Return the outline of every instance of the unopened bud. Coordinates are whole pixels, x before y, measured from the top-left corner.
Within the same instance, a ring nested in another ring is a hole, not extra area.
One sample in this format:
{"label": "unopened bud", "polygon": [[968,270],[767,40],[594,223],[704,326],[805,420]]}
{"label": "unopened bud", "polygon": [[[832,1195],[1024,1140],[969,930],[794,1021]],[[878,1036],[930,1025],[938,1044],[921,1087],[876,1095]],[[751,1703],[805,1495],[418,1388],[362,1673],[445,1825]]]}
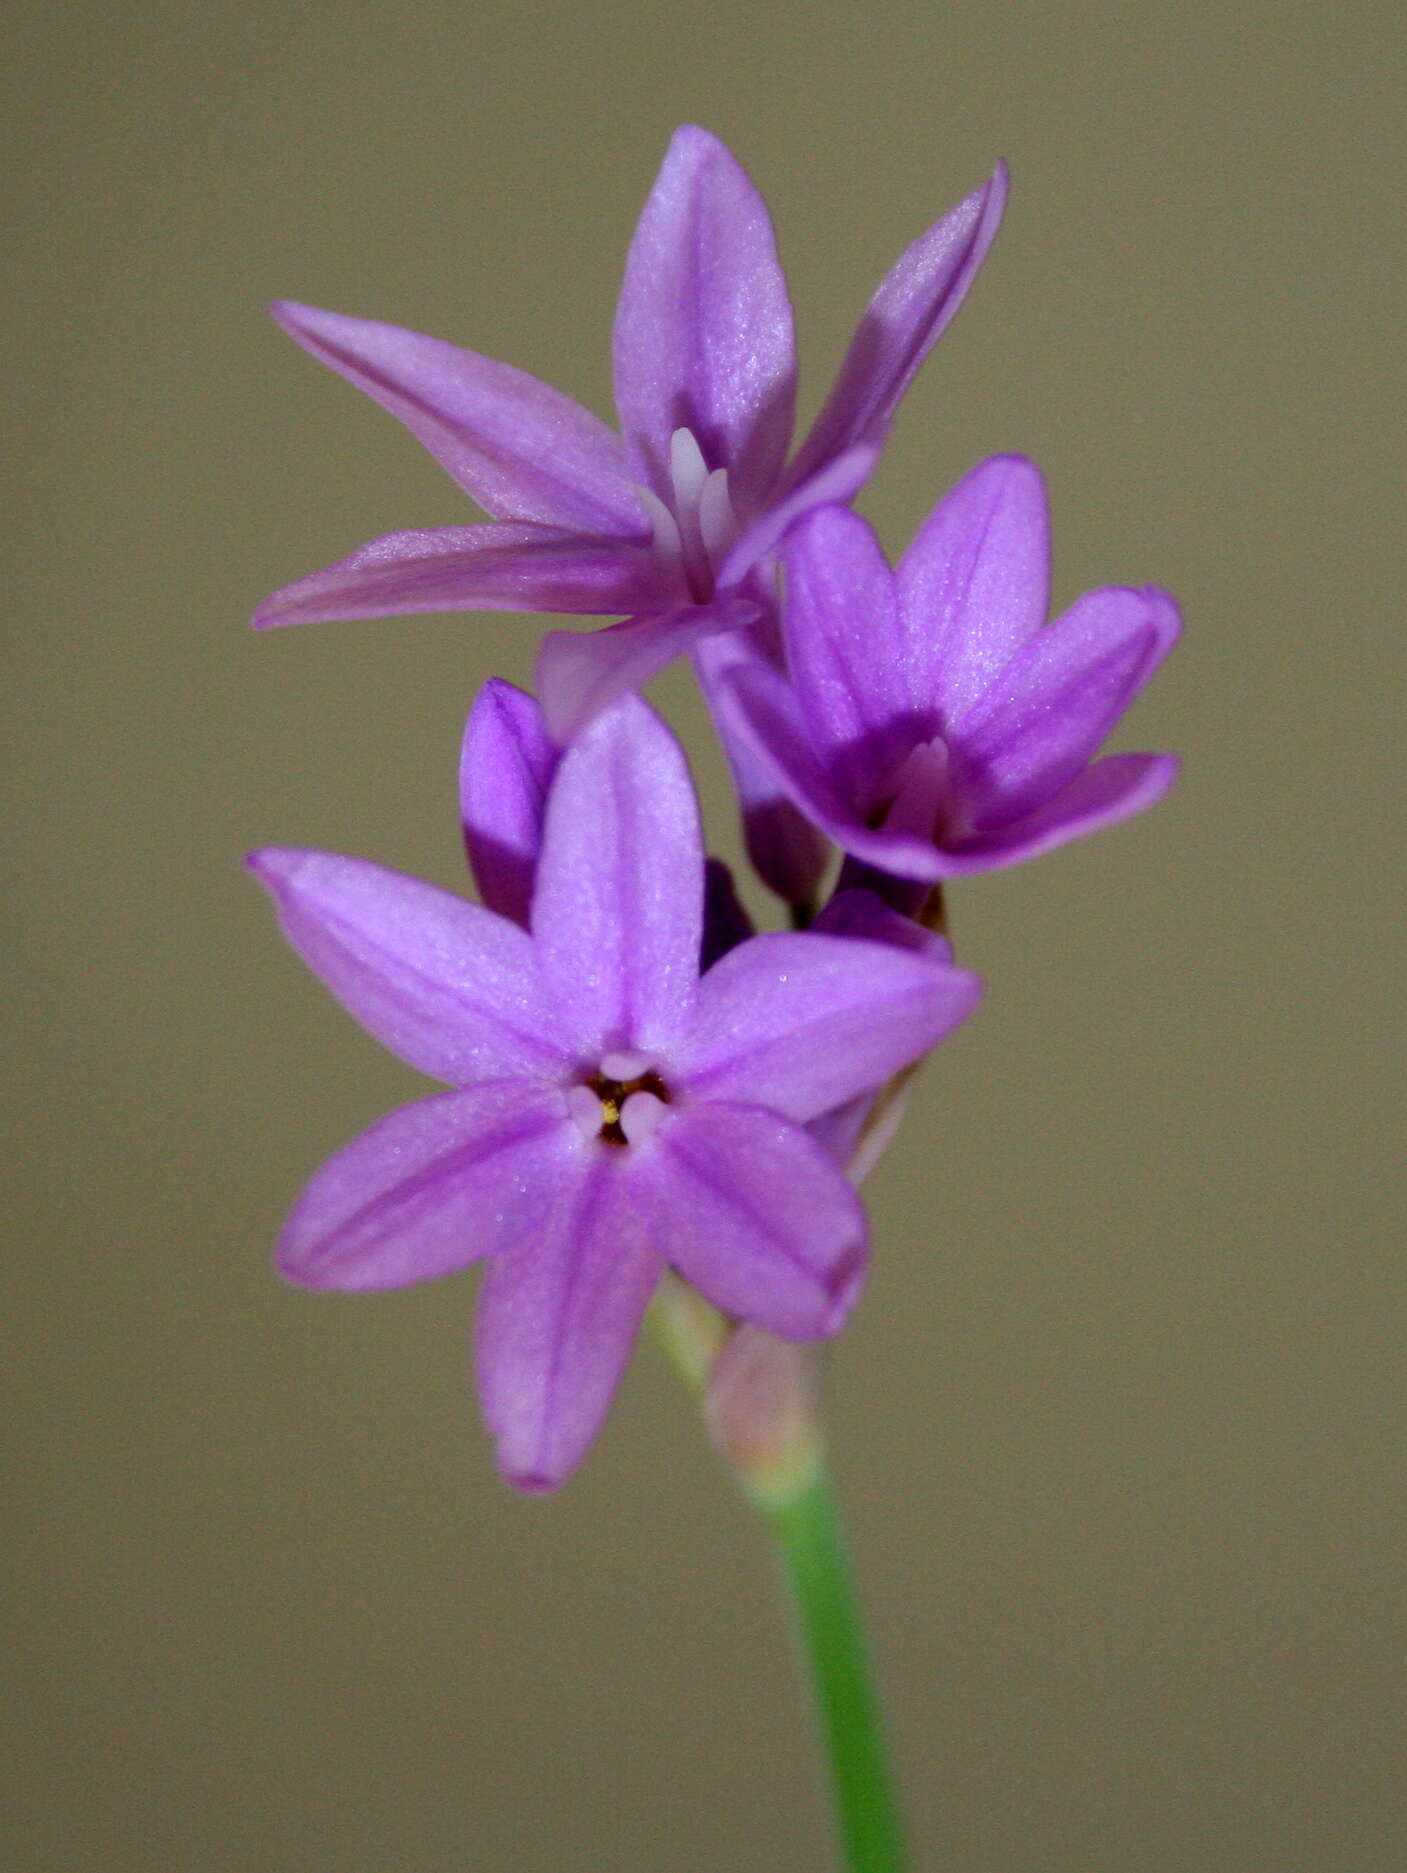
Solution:
{"label": "unopened bud", "polygon": [[814,1478],[823,1454],[818,1377],[814,1353],[809,1347],[779,1338],[759,1328],[744,1324],[734,1332],[714,1364],[705,1400],[705,1415],[712,1437],[754,1503],[765,1511],[783,1508]]}

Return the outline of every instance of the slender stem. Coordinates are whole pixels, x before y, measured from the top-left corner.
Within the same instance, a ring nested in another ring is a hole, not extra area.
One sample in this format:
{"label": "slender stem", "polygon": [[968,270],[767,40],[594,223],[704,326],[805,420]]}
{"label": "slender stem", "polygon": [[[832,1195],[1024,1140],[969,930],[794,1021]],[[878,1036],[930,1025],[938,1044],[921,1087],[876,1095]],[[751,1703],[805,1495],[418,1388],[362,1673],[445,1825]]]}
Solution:
{"label": "slender stem", "polygon": [[818,1462],[808,1481],[781,1506],[766,1509],[794,1610],[800,1648],[809,1671],[829,1774],[844,1867],[851,1873],[902,1873],[907,1863],[896,1788],[861,1626],[859,1606],[838,1508],[826,1468]]}
{"label": "slender stem", "polygon": [[812,1691],[831,1792],[844,1873],[903,1873],[907,1863],[897,1793],[862,1630],[859,1604],[838,1507],[825,1461],[818,1372],[813,1348],[778,1338],[754,1326],[734,1327],[680,1279],[671,1275],[661,1285],[651,1312],[662,1344],[684,1383],[701,1394],[710,1435],[749,1500],[769,1524],[794,1615],[797,1640]]}

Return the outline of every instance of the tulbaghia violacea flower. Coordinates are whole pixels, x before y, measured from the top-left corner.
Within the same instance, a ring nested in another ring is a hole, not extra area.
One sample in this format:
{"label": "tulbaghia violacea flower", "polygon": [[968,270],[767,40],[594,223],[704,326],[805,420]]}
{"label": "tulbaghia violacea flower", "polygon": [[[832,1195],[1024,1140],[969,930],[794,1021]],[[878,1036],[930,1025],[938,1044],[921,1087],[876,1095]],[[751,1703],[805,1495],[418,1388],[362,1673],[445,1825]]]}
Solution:
{"label": "tulbaghia violacea flower", "polygon": [[796,388],[792,312],[766,206],[735,159],[714,136],[689,125],[676,132],[631,243],[615,324],[614,365],[620,435],[562,393],[510,366],[397,327],[286,303],[274,310],[289,335],[403,421],[495,524],[392,534],[271,596],[254,616],[259,626],[416,611],[495,608],[626,617],[626,623],[586,639],[558,632],[545,643],[537,687],[561,740],[612,694],[639,687],[660,666],[710,633],[747,623],[759,614],[748,598],[749,576],[799,515],[823,500],[849,500],[870,472],[889,421],[911,377],[962,301],[999,226],[1006,190],[1004,169],[912,244],[879,287],[858,329],[827,403],[789,465]]}
{"label": "tulbaghia violacea flower", "polygon": [[884,874],[923,882],[1010,865],[1141,811],[1162,797],[1176,776],[1176,759],[1166,754],[1123,753],[1091,759],[1177,638],[1180,620],[1174,599],[1156,588],[1105,588],[1088,593],[1048,625],[1049,549],[1046,501],[1039,473],[1023,458],[994,458],[981,465],[936,507],[893,573],[869,525],[840,506],[811,513],[793,533],[786,548],[783,629],[788,676],[755,659],[730,676],[738,720],[758,759],[797,806],[848,853]]}
{"label": "tulbaghia violacea flower", "polygon": [[529,1490],[560,1484],[591,1443],[618,1380],[643,1310],[667,1265],[727,1313],[797,1339],[836,1331],[858,1290],[868,1241],[857,1195],[805,1123],[876,1086],[931,1047],[974,1006],[977,980],[930,954],[839,935],[765,935],[742,941],[700,979],[704,862],[697,805],[679,744],[643,702],[628,697],[597,718],[562,757],[550,782],[528,930],[508,917],[363,861],[275,848],[249,861],[275,899],[288,940],[365,1027],[403,1059],[457,1089],[393,1113],[323,1166],[293,1209],[278,1249],[282,1272],[307,1287],[361,1290],[396,1287],[488,1260],[477,1322],[477,1371],[483,1405],[506,1477]]}
{"label": "tulbaghia violacea flower", "polygon": [[[460,764],[460,814],[466,854],[484,905],[528,927],[533,885],[540,857],[548,797],[560,757],[536,700],[502,679],[491,679],[482,688],[467,719]],[[948,940],[889,908],[870,890],[843,889],[832,896],[811,927],[820,933],[861,938],[919,952],[946,964],[954,960]],[[808,1129],[859,1184],[888,1145],[903,1111],[903,1099],[888,1101],[886,1124],[870,1128],[876,1097],[871,1090],[809,1121]],[[728,867],[712,856],[706,862],[700,967],[703,972],[756,933]]]}

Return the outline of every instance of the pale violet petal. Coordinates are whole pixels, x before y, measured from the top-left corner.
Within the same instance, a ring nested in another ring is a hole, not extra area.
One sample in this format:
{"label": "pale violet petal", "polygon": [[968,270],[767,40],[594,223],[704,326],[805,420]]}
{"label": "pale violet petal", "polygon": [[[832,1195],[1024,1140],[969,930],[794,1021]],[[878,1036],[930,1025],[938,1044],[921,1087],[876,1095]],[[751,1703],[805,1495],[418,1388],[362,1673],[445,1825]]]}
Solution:
{"label": "pale violet petal", "polygon": [[869,440],[854,444],[765,509],[732,545],[717,572],[720,590],[737,584],[778,552],[791,528],[813,509],[829,503],[847,504],[870,476],[881,453],[879,441]]}
{"label": "pale violet petal", "polygon": [[638,697],[624,697],[590,723],[564,755],[550,795],[531,920],[537,952],[562,1029],[585,1058],[616,1049],[637,1049],[652,1056],[671,1047],[692,1013],[700,956],[704,857],[698,807],[683,750],[659,717]]}
{"label": "pale violet petal", "polygon": [[561,1091],[534,1080],[500,1081],[427,1099],[392,1113],[332,1157],[312,1178],[290,1213],[276,1253],[280,1272],[291,1281],[310,1288],[360,1291],[394,1288],[451,1273],[534,1232],[551,1189],[580,1159],[581,1141],[570,1123]]}
{"label": "pale violet petal", "polygon": [[567,396],[514,367],[403,328],[282,301],[272,308],[279,323],[304,349],[358,387],[403,422],[467,493],[496,519],[529,521],[634,540],[649,534],[621,441],[603,422]]}
{"label": "pale violet petal", "polygon": [[854,336],[834,386],[788,474],[788,486],[806,477],[854,442],[883,431],[917,369],[961,305],[998,231],[1006,200],[1008,174],[1000,163],[989,181],[911,244],[879,286]]}
{"label": "pale violet petal", "polygon": [[505,681],[493,678],[481,689],[466,724],[460,763],[460,811],[467,856],[483,902],[489,908],[525,927],[528,921],[548,791],[559,756],[536,700]]}
{"label": "pale violet petal", "polygon": [[565,1185],[544,1191],[537,1228],[489,1264],[480,1297],[475,1332],[477,1380],[485,1419],[496,1440],[499,1466],[506,1479],[523,1490],[542,1491],[558,1487],[579,1463],[596,1436],[626,1364],[644,1311],[665,1266],[624,1190],[620,1150],[583,1144],[582,1171]]}
{"label": "pale violet petal", "polygon": [[833,784],[860,819],[868,819],[907,753],[937,730],[931,714],[910,706],[895,582],[875,533],[866,521],[841,506],[826,506],[807,516],[791,533],[785,555],[786,586],[783,613],[788,669],[812,745]]}
{"label": "pale violet petal", "polygon": [[1167,651],[1179,630],[1175,601],[1157,589],[1106,588],[1083,596],[1061,617],[1031,638],[950,732],[954,786],[961,799],[967,828],[978,834],[1011,825],[1044,804],[1087,765]]}
{"label": "pale violet petal", "polygon": [[428,884],[362,860],[299,849],[267,848],[251,855],[246,864],[274,899],[285,937],[354,1017],[390,1050],[427,1075],[461,1086],[508,1078],[561,1075],[571,1065],[543,991],[530,939],[509,920]]}
{"label": "pale violet petal", "polygon": [[808,1121],[879,1085],[926,1053],[972,1011],[981,993],[980,979],[929,950],[902,948],[889,942],[809,932],[765,934],[743,943],[723,957],[701,980],[696,1018],[676,1057],[677,1085],[692,1099],[735,1101],[767,1107],[798,1121]]}
{"label": "pale violet petal", "polygon": [[616,319],[614,342],[616,397],[623,433],[634,458],[636,478],[670,499],[669,447],[674,433],[685,428],[697,439],[709,469],[727,468],[734,497],[746,507],[764,496],[776,479],[790,439],[794,405],[795,364],[791,309],[766,206],[738,163],[716,137],[692,125],[676,131],[632,239]]}
{"label": "pale violet petal", "polygon": [[344,560],[305,577],[269,596],[251,620],[256,628],[351,618],[452,610],[522,610],[610,616],[653,606],[665,585],[657,561],[648,547],[527,524],[493,524],[473,527],[403,531],[369,542]]}
{"label": "pale violet petal", "polygon": [[633,1197],[650,1220],[655,1240],[674,1268],[723,1311],[792,1338],[817,1338],[837,1331],[857,1294],[869,1245],[864,1214],[853,1189],[820,1144],[803,1129],[770,1111],[733,1104],[699,1104],[672,1110],[641,1149],[631,1148],[628,1170]]}
{"label": "pale violet petal", "polygon": [[932,712],[937,730],[956,719],[984,692],[1014,654],[1046,623],[1049,600],[1050,550],[1047,503],[1039,469],[1022,457],[996,457],[982,463],[937,504],[897,566],[903,650],[899,666],[912,706]]}
{"label": "pale violet petal", "polygon": [[1013,866],[1141,813],[1162,799],[1177,778],[1178,759],[1168,754],[1120,753],[1096,761],[1031,814],[996,831],[955,842],[944,856],[944,876],[966,875]]}
{"label": "pale violet petal", "polygon": [[640,689],[669,664],[715,633],[738,630],[756,619],[758,606],[740,598],[699,606],[689,606],[629,619],[610,628],[578,632],[556,631],[546,634],[539,649],[535,680],[547,722],[556,741],[566,743],[618,697]]}

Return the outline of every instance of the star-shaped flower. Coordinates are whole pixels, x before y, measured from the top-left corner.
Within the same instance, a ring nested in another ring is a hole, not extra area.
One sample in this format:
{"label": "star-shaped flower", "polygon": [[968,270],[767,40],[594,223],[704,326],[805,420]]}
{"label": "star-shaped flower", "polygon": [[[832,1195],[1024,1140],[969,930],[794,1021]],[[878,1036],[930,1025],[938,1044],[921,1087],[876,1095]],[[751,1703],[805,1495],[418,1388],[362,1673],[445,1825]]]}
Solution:
{"label": "star-shaped flower", "polygon": [[284,303],[274,313],[298,343],[397,415],[486,513],[494,524],[392,534],[272,595],[254,616],[260,626],[427,610],[500,608],[627,617],[625,623],[587,638],[555,632],[544,645],[537,686],[561,740],[613,695],[638,686],[685,648],[758,617],[749,578],[796,518],[821,501],[850,499],[870,472],[889,421],[913,374],[961,303],[1000,225],[1006,190],[1004,169],[912,244],[881,284],[860,324],[827,403],[788,465],[796,389],[792,313],[766,206],[735,159],[714,136],[689,125],[676,132],[631,244],[615,325],[614,357],[619,436],[573,400],[513,367],[397,327]]}
{"label": "star-shaped flower", "polygon": [[1168,791],[1178,766],[1171,755],[1130,753],[1091,759],[1176,640],[1180,621],[1174,599],[1156,588],[1106,588],[1088,593],[1048,625],[1049,551],[1046,502],[1038,470],[1021,458],[995,458],[981,465],[936,507],[893,573],[869,525],[840,506],[814,512],[793,532],[785,553],[784,643],[789,678],[755,658],[730,674],[736,721],[757,759],[800,810],[846,852],[889,876],[927,882],[1016,863],[1145,809]]}
{"label": "star-shaped flower", "polygon": [[273,848],[249,864],[274,897],[289,941],[363,1025],[404,1060],[457,1089],[392,1113],[323,1166],[295,1206],[280,1242],[279,1265],[290,1279],[313,1288],[382,1289],[448,1273],[487,1257],[476,1332],[479,1390],[506,1477],[528,1490],[556,1487],[585,1453],[607,1408],[647,1301],[668,1264],[727,1313],[796,1339],[834,1333],[855,1297],[868,1245],[858,1197],[806,1123],[879,1085],[931,1047],[972,1009],[979,983],[933,954],[842,935],[763,935],[743,941],[700,978],[704,859],[697,804],[679,744],[645,704],[628,697],[597,718],[561,759],[548,792],[530,926],[354,858]]}

